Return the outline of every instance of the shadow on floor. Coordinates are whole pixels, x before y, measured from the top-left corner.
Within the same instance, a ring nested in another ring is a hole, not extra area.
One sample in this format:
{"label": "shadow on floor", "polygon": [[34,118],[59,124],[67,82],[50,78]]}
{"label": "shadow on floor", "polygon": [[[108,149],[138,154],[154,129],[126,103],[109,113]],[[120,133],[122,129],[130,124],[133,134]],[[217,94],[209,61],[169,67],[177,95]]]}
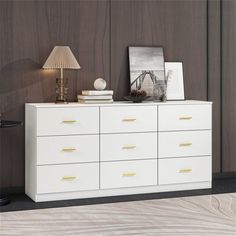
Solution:
{"label": "shadow on floor", "polygon": [[10,196],[11,202],[10,204],[4,206],[0,206],[0,212],[14,211],[25,210],[39,209],[50,208],[63,207],[84,205],[101,204],[120,202],[135,201],[155,199],[172,198],[190,196],[205,195],[214,194],[229,193],[236,192],[236,178],[227,178],[223,179],[217,179],[213,181],[212,189],[200,190],[194,190],[180,191],[160,193],[143,194],[120,196],[105,197],[85,199],[69,200],[58,201],[44,202],[35,203],[28,197],[24,194],[19,194]]}

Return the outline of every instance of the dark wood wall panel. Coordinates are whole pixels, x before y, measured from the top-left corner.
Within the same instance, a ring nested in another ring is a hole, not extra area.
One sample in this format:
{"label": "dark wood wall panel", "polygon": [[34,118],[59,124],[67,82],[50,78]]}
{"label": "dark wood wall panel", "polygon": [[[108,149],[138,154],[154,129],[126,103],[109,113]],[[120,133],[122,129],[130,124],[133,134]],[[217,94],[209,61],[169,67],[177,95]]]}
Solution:
{"label": "dark wood wall panel", "polygon": [[[186,99],[212,100],[214,102],[213,109],[213,171],[236,171],[236,157],[236,128],[235,124],[236,116],[235,105],[236,49],[235,45],[236,39],[236,2],[232,0],[112,0],[31,0],[2,0],[0,5],[0,111],[3,119],[24,120],[24,103],[29,102],[45,102],[54,101],[55,79],[58,75],[58,71],[45,71],[41,69],[44,62],[52,49],[55,45],[69,45],[77,58],[82,68],[78,71],[69,70],[65,73],[69,80],[69,100],[75,101],[78,93],[83,89],[89,89],[93,87],[93,81],[98,77],[103,77],[108,83],[108,87],[115,90],[115,100],[122,100],[129,92],[128,46],[132,45],[147,46],[163,46],[166,61],[183,61],[184,69],[185,95]],[[24,187],[24,127],[6,130],[0,130],[0,187]],[[221,11],[224,15],[221,20]]]}
{"label": "dark wood wall panel", "polygon": [[[54,101],[55,89],[55,78],[60,74],[56,71],[45,71],[41,69],[48,55],[55,45],[69,45],[81,65],[82,69],[78,71],[69,70],[65,72],[65,76],[69,78],[69,98],[72,102],[76,100],[76,96],[82,89],[92,88],[93,81],[98,77],[104,77],[108,82],[108,87],[110,78],[109,29],[109,11],[110,2],[107,0],[89,0],[57,1],[51,0],[40,1],[34,0],[30,1],[26,0],[19,1],[15,0],[8,0],[6,1],[0,1],[0,105],[0,111],[3,119],[24,120],[24,104],[27,102],[43,102]],[[17,129],[0,130],[0,187],[24,187],[24,128],[15,128]]]}
{"label": "dark wood wall panel", "polygon": [[213,101],[212,114],[212,123],[213,121],[212,130],[212,146],[213,164],[212,162],[214,172],[221,172],[221,5],[220,0],[209,0],[208,3],[208,63],[208,100]]}
{"label": "dark wood wall panel", "polygon": [[236,1],[232,0],[223,0],[222,3],[222,168],[224,172],[236,171],[236,45]]}
{"label": "dark wood wall panel", "polygon": [[122,99],[129,91],[129,80],[128,57],[127,47],[130,45],[144,45],[163,46],[166,61],[183,61],[184,69],[185,94],[187,99],[207,99],[207,41],[207,1],[171,0],[166,1],[162,0],[128,0],[111,0],[111,71],[112,81],[111,86],[115,91],[115,95],[117,99]]}

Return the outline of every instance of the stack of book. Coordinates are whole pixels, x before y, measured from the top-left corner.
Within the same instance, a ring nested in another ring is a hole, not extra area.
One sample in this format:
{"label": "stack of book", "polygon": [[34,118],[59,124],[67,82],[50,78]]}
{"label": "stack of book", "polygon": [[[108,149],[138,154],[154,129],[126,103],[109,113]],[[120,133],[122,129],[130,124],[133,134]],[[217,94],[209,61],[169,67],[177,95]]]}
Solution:
{"label": "stack of book", "polygon": [[77,96],[79,104],[80,103],[112,103],[113,101],[113,90],[83,90],[82,93],[82,95],[79,95]]}

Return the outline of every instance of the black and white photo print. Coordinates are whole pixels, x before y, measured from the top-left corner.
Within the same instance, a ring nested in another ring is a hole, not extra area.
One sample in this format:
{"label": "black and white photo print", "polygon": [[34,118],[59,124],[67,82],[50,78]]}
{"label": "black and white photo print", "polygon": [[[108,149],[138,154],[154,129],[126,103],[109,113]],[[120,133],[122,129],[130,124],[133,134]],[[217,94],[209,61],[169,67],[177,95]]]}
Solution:
{"label": "black and white photo print", "polygon": [[131,90],[145,90],[148,96],[153,96],[153,92],[154,84],[159,80],[164,81],[165,77],[164,65],[164,61],[163,48],[159,47],[144,47],[131,46],[129,49],[130,76]]}

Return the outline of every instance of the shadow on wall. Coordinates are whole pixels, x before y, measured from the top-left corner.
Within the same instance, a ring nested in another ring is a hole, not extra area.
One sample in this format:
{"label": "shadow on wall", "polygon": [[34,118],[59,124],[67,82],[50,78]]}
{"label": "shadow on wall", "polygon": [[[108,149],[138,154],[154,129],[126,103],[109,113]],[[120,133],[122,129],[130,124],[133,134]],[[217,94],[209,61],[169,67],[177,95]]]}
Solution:
{"label": "shadow on wall", "polygon": [[[24,104],[27,102],[37,102],[54,101],[54,87],[55,79],[47,79],[50,78],[55,78],[55,71],[43,71],[40,64],[37,63],[30,59],[21,59],[23,60],[16,61],[6,65],[0,71],[0,109],[1,119],[12,120],[19,120],[24,121]],[[16,185],[23,186],[24,184],[24,161],[25,152],[24,147],[24,127],[17,127],[19,128],[5,129],[0,129],[0,171],[1,175],[0,182],[0,187],[12,186]]]}
{"label": "shadow on wall", "polygon": [[[42,65],[30,59],[24,59],[15,61],[4,66],[0,71],[0,109],[1,119],[25,121],[25,114],[24,104],[31,102],[54,102],[55,98],[55,79],[60,74],[58,70],[43,70]],[[24,142],[25,138],[24,128],[22,127],[11,129],[0,129],[0,188],[9,186],[16,187],[20,187],[24,186],[24,176],[25,144]],[[77,93],[77,81],[78,75],[76,71],[66,71],[66,75],[69,79],[68,83],[69,91],[69,101],[75,101]]]}
{"label": "shadow on wall", "polygon": [[[14,110],[23,109],[20,113],[22,115],[19,117],[11,117],[14,119],[18,118],[23,118],[22,113],[24,113],[24,104],[27,102],[38,102],[53,101],[54,81],[47,78],[50,77],[55,77],[55,72],[53,71],[48,72],[41,69],[42,66],[30,59],[24,59],[8,64],[0,70],[0,113],[2,114],[2,118],[9,119],[6,114]],[[19,111],[14,115],[19,116]],[[47,76],[44,75],[47,74]]]}
{"label": "shadow on wall", "polygon": [[130,80],[129,63],[129,59],[128,50],[125,50],[122,59],[121,68],[119,72],[118,79],[119,80],[114,81],[114,86],[113,84],[112,88],[114,91],[115,92],[114,95],[115,100],[124,100],[124,97],[129,95],[130,91]]}

